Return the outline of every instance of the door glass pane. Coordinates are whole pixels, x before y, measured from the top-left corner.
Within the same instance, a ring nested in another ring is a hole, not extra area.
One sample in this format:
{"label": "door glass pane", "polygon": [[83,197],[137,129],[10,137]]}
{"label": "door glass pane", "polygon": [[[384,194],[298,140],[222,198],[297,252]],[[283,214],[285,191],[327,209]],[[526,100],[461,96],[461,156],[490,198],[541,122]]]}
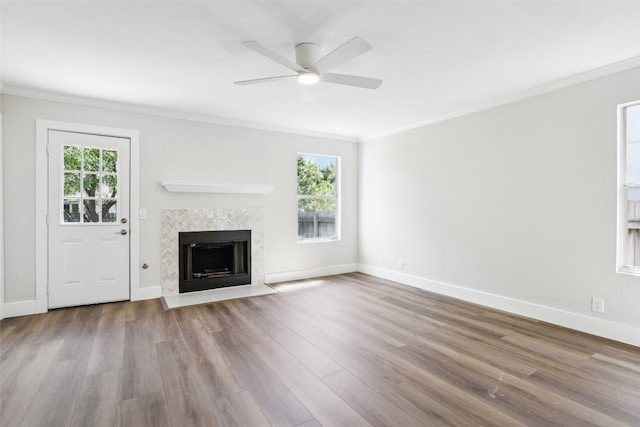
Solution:
{"label": "door glass pane", "polygon": [[107,198],[112,198],[116,197],[117,191],[117,175],[106,175],[102,177],[102,182],[100,188],[100,197]]}
{"label": "door glass pane", "polygon": [[102,222],[117,222],[117,200],[112,199],[110,200],[102,200]]}
{"label": "door glass pane", "polygon": [[102,154],[103,158],[103,166],[102,171],[108,173],[116,173],[117,171],[118,151],[114,150],[104,150]]}
{"label": "door glass pane", "polygon": [[79,171],[81,168],[81,161],[82,163],[81,155],[82,153],[79,147],[71,146],[64,146],[63,155],[64,153],[64,170],[75,170]]}
{"label": "door glass pane", "polygon": [[64,170],[62,174],[63,186],[62,204],[63,208],[63,223],[76,222],[84,223],[117,222],[118,165],[119,155],[118,150],[81,147],[73,146],[63,146]]}
{"label": "door glass pane", "polygon": [[71,196],[74,197],[80,197],[80,173],[70,173],[66,172],[68,173],[64,173],[64,196],[67,197]]}
{"label": "door glass pane", "polygon": [[63,217],[65,223],[76,223],[80,221],[80,199],[65,199],[63,203]]}
{"label": "door glass pane", "polygon": [[84,148],[84,170],[87,171],[96,171],[96,172],[100,170],[100,150],[95,148]]}
{"label": "door glass pane", "polygon": [[84,199],[84,207],[83,222],[88,223],[95,223],[100,222],[100,204],[98,200],[92,199]]}
{"label": "door glass pane", "polygon": [[84,175],[83,182],[83,196],[88,197],[96,197],[96,193],[98,189],[99,179],[97,174],[88,173]]}

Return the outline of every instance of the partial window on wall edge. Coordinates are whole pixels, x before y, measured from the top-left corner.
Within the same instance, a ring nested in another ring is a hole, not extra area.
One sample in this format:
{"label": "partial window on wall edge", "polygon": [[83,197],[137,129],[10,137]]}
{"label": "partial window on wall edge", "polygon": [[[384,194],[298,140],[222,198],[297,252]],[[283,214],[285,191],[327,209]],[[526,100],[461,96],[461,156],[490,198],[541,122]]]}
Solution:
{"label": "partial window on wall edge", "polygon": [[617,272],[631,274],[640,276],[640,101],[619,106],[618,114],[619,128],[618,154],[618,225]]}

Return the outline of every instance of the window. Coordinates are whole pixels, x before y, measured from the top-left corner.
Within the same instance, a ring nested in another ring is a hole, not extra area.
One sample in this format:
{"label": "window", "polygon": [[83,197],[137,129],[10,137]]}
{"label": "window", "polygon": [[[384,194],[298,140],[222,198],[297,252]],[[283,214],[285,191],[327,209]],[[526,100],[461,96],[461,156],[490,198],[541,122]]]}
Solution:
{"label": "window", "polygon": [[299,153],[297,159],[297,188],[298,210],[298,242],[339,240],[339,197],[338,193],[339,163],[339,158],[336,157]]}
{"label": "window", "polygon": [[640,275],[640,102],[620,106],[619,112],[619,179],[618,232],[618,271],[631,274]]}
{"label": "window", "polygon": [[64,223],[114,223],[117,219],[117,177],[118,151],[65,145],[63,149],[63,208],[62,217]]}

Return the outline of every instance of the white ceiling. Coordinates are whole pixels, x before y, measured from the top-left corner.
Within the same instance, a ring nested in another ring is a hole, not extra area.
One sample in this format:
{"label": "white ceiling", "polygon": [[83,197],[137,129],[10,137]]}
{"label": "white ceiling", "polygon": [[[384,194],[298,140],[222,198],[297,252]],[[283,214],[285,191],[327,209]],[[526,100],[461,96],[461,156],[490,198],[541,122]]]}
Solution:
{"label": "white ceiling", "polygon": [[[232,124],[365,139],[513,99],[606,72],[640,66],[640,1],[275,1],[74,1],[1,1],[2,92],[99,101],[106,105],[127,104],[129,108]],[[323,55],[356,35],[368,41],[374,49],[331,71],[384,79],[380,89],[371,90],[321,83],[312,88],[312,101],[295,80],[242,87],[233,81],[288,74],[287,69],[240,45],[243,40],[255,40],[294,60],[294,44],[306,41],[318,43]]]}

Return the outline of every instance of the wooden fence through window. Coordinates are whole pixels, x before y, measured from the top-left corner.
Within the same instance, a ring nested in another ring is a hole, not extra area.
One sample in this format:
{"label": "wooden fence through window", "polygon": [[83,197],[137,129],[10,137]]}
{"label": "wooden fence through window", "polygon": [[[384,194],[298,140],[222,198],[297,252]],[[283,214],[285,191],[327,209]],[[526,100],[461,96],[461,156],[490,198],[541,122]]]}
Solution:
{"label": "wooden fence through window", "polygon": [[336,236],[336,223],[335,212],[298,212],[298,239],[313,238],[330,238]]}

